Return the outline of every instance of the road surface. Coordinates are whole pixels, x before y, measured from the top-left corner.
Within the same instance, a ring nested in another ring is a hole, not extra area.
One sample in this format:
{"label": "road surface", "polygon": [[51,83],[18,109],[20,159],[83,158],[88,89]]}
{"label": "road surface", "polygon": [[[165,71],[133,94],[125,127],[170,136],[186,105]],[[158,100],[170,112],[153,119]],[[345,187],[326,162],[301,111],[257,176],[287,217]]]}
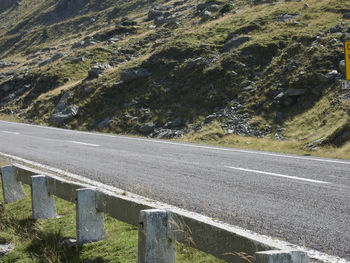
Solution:
{"label": "road surface", "polygon": [[279,238],[286,241],[350,260],[350,161],[271,153],[173,142],[75,131],[6,122],[0,121],[0,152],[17,156],[74,173],[111,185],[161,201],[210,216],[260,233]]}

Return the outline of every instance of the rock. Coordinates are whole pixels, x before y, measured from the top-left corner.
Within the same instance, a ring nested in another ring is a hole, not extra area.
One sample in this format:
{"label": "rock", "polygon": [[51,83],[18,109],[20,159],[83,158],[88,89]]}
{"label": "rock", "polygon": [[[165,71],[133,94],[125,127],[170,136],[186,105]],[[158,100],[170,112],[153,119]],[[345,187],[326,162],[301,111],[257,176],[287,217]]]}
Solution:
{"label": "rock", "polygon": [[172,123],[172,127],[176,127],[183,126],[185,123],[185,119],[181,118],[183,117],[179,117],[175,119]]}
{"label": "rock", "polygon": [[55,113],[61,112],[67,107],[67,103],[70,98],[72,97],[72,93],[68,92],[64,94],[59,101],[55,108]]}
{"label": "rock", "polygon": [[284,14],[278,15],[275,17],[275,21],[278,22],[287,22],[297,19],[301,14],[299,13],[297,14]]}
{"label": "rock", "polygon": [[157,129],[151,134],[151,138],[152,137],[160,139],[166,139],[179,138],[183,136],[184,134],[185,133],[181,130],[173,129],[175,130],[169,129],[164,129],[160,128],[162,129]]}
{"label": "rock", "polygon": [[19,63],[13,62],[0,61],[0,68],[1,68],[11,67],[16,65]]}
{"label": "rock", "polygon": [[81,40],[83,41],[79,41],[73,44],[72,47],[73,48],[78,48],[82,47],[86,44],[85,41]]}
{"label": "rock", "polygon": [[339,72],[345,76],[346,72],[346,67],[345,60],[341,60],[339,63]]}
{"label": "rock", "polygon": [[5,256],[11,252],[13,249],[14,251],[15,245],[13,244],[0,244],[0,258]]}
{"label": "rock", "polygon": [[152,20],[158,17],[163,16],[163,12],[159,10],[149,10],[148,15],[148,19],[151,20]]}
{"label": "rock", "polygon": [[205,118],[204,123],[207,124],[215,120],[217,117],[215,114],[210,114],[212,115],[209,115]]}
{"label": "rock", "polygon": [[52,62],[57,60],[63,57],[65,55],[63,53],[59,52],[55,54],[51,57],[50,61]]}
{"label": "rock", "polygon": [[342,32],[343,31],[343,27],[339,25],[337,25],[335,26],[331,28],[330,28],[329,32],[331,33],[335,33]]}
{"label": "rock", "polygon": [[73,63],[77,63],[84,62],[85,61],[85,57],[83,56],[79,56],[81,57],[72,57],[68,59]]}
{"label": "rock", "polygon": [[343,14],[343,18],[346,19],[350,19],[350,12],[347,12]]}
{"label": "rock", "polygon": [[158,16],[160,17],[156,17],[154,20],[154,24],[157,26],[159,26],[165,24],[167,22],[164,16]]}
{"label": "rock", "polygon": [[270,3],[277,1],[278,0],[254,0],[254,4],[257,4]]}
{"label": "rock", "polygon": [[101,76],[99,75],[102,75],[103,71],[105,71],[107,69],[111,68],[112,67],[108,64],[107,63],[103,64],[99,64],[92,67],[88,73],[88,78],[91,79],[97,78]]}
{"label": "rock", "polygon": [[114,119],[110,117],[106,117],[103,121],[99,123],[97,127],[100,129],[102,129],[108,126],[113,120]]}
{"label": "rock", "polygon": [[213,4],[208,7],[207,8],[208,11],[211,12],[215,12],[219,10],[220,9],[220,5],[216,4]]}
{"label": "rock", "polygon": [[7,82],[6,85],[5,83],[3,87],[2,85],[2,89],[4,92],[8,92],[11,88],[11,87]]}
{"label": "rock", "polygon": [[75,105],[71,105],[73,106],[68,106],[64,111],[51,115],[50,120],[52,124],[61,125],[69,121],[74,118],[78,114],[79,110],[79,106]]}
{"label": "rock", "polygon": [[143,68],[135,68],[131,69],[128,69],[124,71],[121,75],[121,80],[125,82],[129,82],[137,79],[149,77],[151,74],[147,69]]}
{"label": "rock", "polygon": [[156,125],[154,124],[156,123],[150,122],[149,122],[145,124],[140,127],[139,130],[143,135],[147,135],[154,131]]}
{"label": "rock", "polygon": [[331,80],[335,79],[338,75],[338,71],[337,70],[333,70],[331,71],[326,74],[327,78]]}
{"label": "rock", "polygon": [[205,10],[205,11],[201,13],[201,17],[203,20],[207,20],[211,18],[211,12],[207,10]]}
{"label": "rock", "polygon": [[305,149],[314,149],[318,146],[322,145],[322,144],[325,140],[327,138],[323,137],[321,138],[320,138],[314,141],[307,144],[302,148]]}
{"label": "rock", "polygon": [[303,95],[308,91],[305,89],[301,89],[289,88],[287,91],[287,95],[290,96],[299,96]]}
{"label": "rock", "polygon": [[280,92],[277,96],[275,96],[274,100],[281,100],[285,95],[285,93],[284,92]]}
{"label": "rock", "polygon": [[316,76],[319,82],[323,84],[327,83],[329,80],[329,78],[325,75],[321,73],[316,73]]}
{"label": "rock", "polygon": [[284,115],[284,113],[282,112],[277,112],[276,115],[276,120],[279,121],[283,119]]}
{"label": "rock", "polygon": [[250,41],[251,37],[247,36],[240,36],[226,42],[224,46],[224,50],[227,51],[229,51],[234,48],[237,48],[243,44],[249,41]]}
{"label": "rock", "polygon": [[61,125],[69,121],[74,118],[78,113],[80,108],[76,105],[69,106],[68,104],[68,100],[72,97],[71,93],[68,92],[63,95],[55,108],[54,115],[53,113],[50,117],[50,122],[53,124],[57,125]]}
{"label": "rock", "polygon": [[68,238],[64,238],[60,240],[58,246],[59,247],[75,248],[77,246],[77,242],[76,239]]}

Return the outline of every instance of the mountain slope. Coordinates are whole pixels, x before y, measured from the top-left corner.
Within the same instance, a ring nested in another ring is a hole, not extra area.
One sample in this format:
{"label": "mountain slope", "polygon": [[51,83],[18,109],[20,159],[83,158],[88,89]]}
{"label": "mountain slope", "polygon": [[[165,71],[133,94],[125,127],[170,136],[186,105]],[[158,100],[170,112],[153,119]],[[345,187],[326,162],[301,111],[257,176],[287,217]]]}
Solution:
{"label": "mountain slope", "polygon": [[344,77],[343,52],[343,42],[350,37],[350,5],[347,0],[271,1],[251,1],[245,0],[227,1],[223,0],[191,1],[114,1],[74,0],[42,1],[22,0],[7,4],[0,14],[0,110],[3,114],[15,116],[25,121],[89,130],[97,130],[116,133],[140,134],[160,138],[176,138],[184,136],[190,140],[230,140],[233,134],[292,141],[296,148],[316,151],[320,148],[331,146],[346,152],[350,151],[349,113],[350,89],[341,87],[341,81]]}

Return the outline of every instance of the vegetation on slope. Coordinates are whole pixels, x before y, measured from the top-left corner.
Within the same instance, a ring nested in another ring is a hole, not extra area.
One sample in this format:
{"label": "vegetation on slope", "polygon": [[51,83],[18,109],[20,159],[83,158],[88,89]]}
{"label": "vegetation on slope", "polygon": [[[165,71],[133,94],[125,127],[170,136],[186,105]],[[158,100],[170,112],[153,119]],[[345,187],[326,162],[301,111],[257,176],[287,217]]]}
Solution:
{"label": "vegetation on slope", "polygon": [[[0,69],[0,113],[14,115],[24,121],[78,129],[130,134],[139,134],[160,138],[178,138],[184,136],[184,140],[207,141],[201,134],[218,133],[209,129],[218,122],[220,136],[214,141],[231,145],[237,136],[264,138],[268,143],[257,143],[257,147],[267,144],[273,150],[279,150],[276,144],[293,145],[282,150],[323,154],[331,149],[339,153],[349,152],[350,133],[348,128],[350,88],[342,88],[341,81],[344,77],[343,56],[343,43],[350,36],[349,3],[345,0],[273,1],[259,1],[239,0],[235,1],[209,0],[202,2],[187,0],[181,1],[103,1],[83,0],[37,1],[23,0],[17,5],[0,12],[0,56],[5,62]],[[347,158],[338,153],[337,157]]]}

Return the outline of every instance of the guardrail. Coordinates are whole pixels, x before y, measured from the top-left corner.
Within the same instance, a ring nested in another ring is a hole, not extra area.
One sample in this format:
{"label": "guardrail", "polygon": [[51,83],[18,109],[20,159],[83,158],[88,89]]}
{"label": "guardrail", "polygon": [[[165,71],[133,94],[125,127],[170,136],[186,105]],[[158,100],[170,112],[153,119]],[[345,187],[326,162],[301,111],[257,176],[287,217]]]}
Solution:
{"label": "guardrail", "polygon": [[51,174],[20,165],[1,167],[1,175],[4,199],[4,203],[10,203],[25,198],[21,182],[31,186],[32,208],[33,219],[49,219],[57,216],[54,199],[53,197],[56,196],[70,202],[76,203],[76,226],[77,242],[82,244],[101,240],[105,238],[104,217],[104,212],[118,220],[139,227],[138,242],[138,263],[172,263],[176,262],[174,245],[175,241],[180,242],[210,254],[228,262],[246,262],[246,256],[253,258],[254,263],[308,263],[308,258],[305,252],[294,250],[288,250],[281,244],[234,226],[218,222],[210,218],[144,198],[139,198],[100,189],[88,184],[67,179]]}

